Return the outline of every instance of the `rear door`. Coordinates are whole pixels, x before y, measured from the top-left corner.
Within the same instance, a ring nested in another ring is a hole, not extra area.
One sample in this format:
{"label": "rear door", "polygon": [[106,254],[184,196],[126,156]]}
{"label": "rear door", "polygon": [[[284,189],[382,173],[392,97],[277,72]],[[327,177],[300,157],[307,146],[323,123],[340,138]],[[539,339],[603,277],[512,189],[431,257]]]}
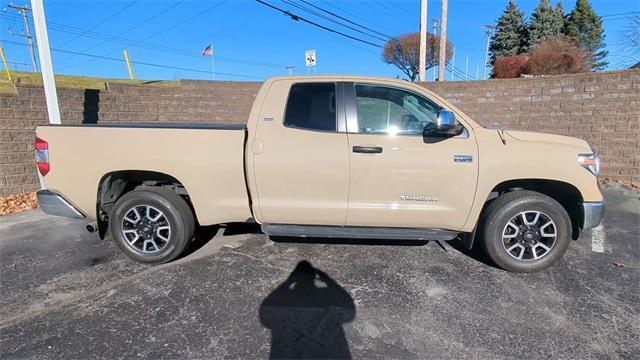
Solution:
{"label": "rear door", "polygon": [[[259,117],[256,135],[250,148],[253,153],[254,179],[257,193],[253,201],[257,201],[258,219],[261,223],[288,224],[344,225],[347,210],[349,167],[349,158],[347,138],[345,132],[338,132],[338,118],[341,113],[337,93],[337,84],[333,82],[302,82],[294,83],[290,80],[275,81],[269,91]],[[287,99],[284,105],[281,99]]]}
{"label": "rear door", "polygon": [[349,128],[348,138],[350,153],[350,187],[347,225],[357,226],[411,227],[439,228],[457,230],[464,225],[472,205],[477,181],[477,145],[471,129],[466,129],[462,135],[444,139],[425,139],[422,135],[424,126],[434,122],[441,107],[425,96],[409,90],[373,84],[352,84],[346,91],[346,111]]}

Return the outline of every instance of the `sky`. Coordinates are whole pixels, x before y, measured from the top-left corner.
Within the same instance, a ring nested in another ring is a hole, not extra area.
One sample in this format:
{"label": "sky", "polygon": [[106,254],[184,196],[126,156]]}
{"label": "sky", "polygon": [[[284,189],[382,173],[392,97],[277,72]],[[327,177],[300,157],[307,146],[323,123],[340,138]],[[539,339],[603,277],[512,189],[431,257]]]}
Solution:
{"label": "sky", "polygon": [[[135,77],[139,79],[212,79],[214,68],[217,80],[260,80],[272,76],[288,74],[288,65],[294,74],[305,74],[312,70],[305,67],[305,50],[316,49],[317,65],[313,70],[319,74],[350,74],[395,77],[402,74],[399,70],[381,61],[381,47],[385,38],[419,30],[419,0],[263,0],[266,2],[329,28],[337,30],[374,44],[367,44],[335,34],[287,16],[253,0],[195,0],[81,1],[45,0],[45,10],[55,73],[118,78],[128,78],[127,67],[123,60],[123,49],[127,49]],[[506,6],[507,0],[472,1],[468,0],[448,0],[448,35],[455,48],[455,67],[460,75],[466,73],[469,78],[481,77],[486,37],[483,25],[494,24]],[[625,40],[621,33],[628,25],[628,13],[640,14],[640,0],[591,0],[592,6],[603,17],[610,70],[630,66],[632,60],[622,52]],[[7,7],[10,1],[0,0],[0,39],[11,69],[31,70],[31,60],[23,33],[24,29],[22,18],[15,9]],[[338,25],[299,9],[294,5],[310,7],[305,1],[376,31],[377,39]],[[440,18],[440,0],[428,0],[428,27],[432,32],[433,18]],[[529,16],[539,0],[519,0],[517,5]],[[213,42],[215,58],[201,56],[202,50]],[[573,8],[575,0],[565,0],[564,5],[567,11]],[[12,0],[17,5],[29,4],[28,0]],[[428,79],[432,79],[432,70],[428,70]],[[82,54],[102,57],[89,57]]]}

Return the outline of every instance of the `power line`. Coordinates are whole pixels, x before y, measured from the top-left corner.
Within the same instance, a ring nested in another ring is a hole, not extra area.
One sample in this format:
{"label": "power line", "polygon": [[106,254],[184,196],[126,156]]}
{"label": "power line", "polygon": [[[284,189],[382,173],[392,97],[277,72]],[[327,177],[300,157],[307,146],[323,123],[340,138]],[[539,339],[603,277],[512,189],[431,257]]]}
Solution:
{"label": "power line", "polygon": [[[397,7],[397,5],[378,0],[373,0],[373,2],[384,8],[397,14],[400,16],[406,16],[406,15],[405,11]],[[393,4],[395,6],[390,6]]]}
{"label": "power line", "polygon": [[88,32],[89,32],[97,28],[108,21],[112,19],[137,3],[140,0],[135,0],[114,13],[101,21],[92,27],[88,29],[83,33],[78,35],[67,41],[61,45],[58,46],[62,48],[68,44],[76,40],[81,37]]}
{"label": "power line", "polygon": [[369,27],[365,26],[353,21],[341,16],[340,15],[309,2],[305,0],[299,0],[299,1],[315,8],[335,17],[366,30],[385,37],[390,38],[394,37],[381,32],[379,32]]}
{"label": "power line", "polygon": [[264,1],[260,0],[254,0],[257,2],[268,7],[280,12],[285,15],[290,17],[293,21],[302,21],[311,25],[315,26],[324,30],[362,43],[376,47],[382,48],[382,45],[373,43],[369,41],[359,38],[325,26],[312,21],[300,16],[294,14],[288,11],[270,4]]}
{"label": "power line", "polygon": [[369,4],[371,9],[373,9],[385,15],[385,16],[389,16],[394,18],[402,22],[406,22],[408,21],[410,22],[415,20],[409,19],[404,13],[401,18],[400,16],[392,12],[390,12],[388,6],[386,9],[383,5],[382,8],[373,5],[378,5],[381,3],[379,2],[370,2]]}
{"label": "power line", "polygon": [[192,16],[185,19],[177,23],[155,33],[141,40],[141,41],[145,41],[162,34],[166,32],[182,25],[192,20],[204,15],[221,6],[229,2],[231,0],[224,0],[201,11]]}
{"label": "power line", "polygon": [[373,38],[378,40],[385,41],[389,38],[383,38],[379,36],[368,33],[350,25],[345,24],[332,18],[305,7],[305,6],[300,5],[287,0],[280,0],[287,4],[293,6],[306,12],[334,23],[352,30],[359,33]]}
{"label": "power line", "polygon": [[[398,31],[385,27],[380,24],[374,23],[366,19],[346,10],[335,5],[335,4],[328,2],[324,0],[319,0],[326,5],[351,16],[354,18],[364,22],[372,26],[379,26],[379,27],[391,32],[396,32]],[[380,34],[383,35],[385,34]],[[389,35],[384,35],[387,36]]]}
{"label": "power line", "polygon": [[[159,44],[144,43],[143,40],[138,41],[124,38],[113,39],[114,35],[107,34],[90,31],[49,21],[49,29],[53,31],[74,34],[80,34],[84,33],[83,37],[86,37],[121,44],[126,46],[133,47],[170,54],[202,59],[202,57],[199,51],[181,49],[158,45]],[[271,68],[284,69],[287,65],[234,58],[232,57],[216,56],[216,59],[223,62],[233,63],[241,65],[253,66]],[[0,18],[10,18],[6,15],[0,14]],[[113,52],[105,55],[106,56],[111,55]],[[72,66],[70,65],[62,68],[62,69]]]}
{"label": "power line", "polygon": [[[136,61],[130,61],[131,63],[141,65],[153,67],[194,72],[199,73],[211,74],[211,70],[204,70],[189,68],[166,65],[146,62]],[[74,51],[52,48],[51,47],[51,51],[69,54],[94,58],[98,59],[114,61],[121,62],[121,63],[126,61],[123,59],[105,56],[93,54],[83,53]],[[217,74],[228,76],[233,76],[238,77],[258,79],[262,79],[264,78],[253,76],[240,74],[228,73],[217,72]],[[5,40],[5,42],[20,46],[26,47],[28,45],[8,40]]]}
{"label": "power line", "polygon": [[632,11],[632,12],[619,13],[613,14],[608,14],[600,16],[601,18],[612,17],[622,16],[627,15],[640,14],[640,12],[636,11]]}
{"label": "power line", "polygon": [[[129,32],[140,27],[162,15],[184,2],[186,0],[180,0],[167,7],[151,16],[140,22],[130,27],[116,35],[111,38],[111,40],[119,38]],[[106,40],[85,49],[81,51],[85,52],[89,51],[101,46],[107,42]],[[68,58],[61,59],[60,62],[63,62],[71,57],[66,57]],[[73,66],[80,65],[77,64]]]}

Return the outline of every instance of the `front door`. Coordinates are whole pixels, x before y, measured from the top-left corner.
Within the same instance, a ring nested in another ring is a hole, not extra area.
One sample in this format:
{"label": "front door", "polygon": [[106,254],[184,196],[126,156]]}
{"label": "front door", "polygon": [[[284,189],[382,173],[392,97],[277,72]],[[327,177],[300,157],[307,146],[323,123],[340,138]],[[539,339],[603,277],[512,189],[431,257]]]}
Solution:
{"label": "front door", "polygon": [[265,102],[260,114],[257,130],[250,149],[253,153],[253,172],[257,193],[253,203],[257,205],[257,217],[260,222],[271,224],[289,224],[344,225],[346,218],[348,193],[349,161],[347,138],[344,131],[338,133],[337,124],[337,100],[335,83],[303,82],[293,83],[289,80],[275,81],[270,89],[267,98],[278,99],[287,99],[286,108],[272,102]]}
{"label": "front door", "polygon": [[467,129],[459,136],[443,139],[425,139],[422,134],[425,125],[435,122],[440,106],[425,96],[409,90],[372,84],[355,84],[347,106],[346,116],[357,117],[346,120],[351,126],[348,135],[350,162],[349,203],[346,225],[363,226],[439,228],[457,230],[463,226],[471,209],[476,186],[478,166],[477,161],[477,145],[471,129]]}

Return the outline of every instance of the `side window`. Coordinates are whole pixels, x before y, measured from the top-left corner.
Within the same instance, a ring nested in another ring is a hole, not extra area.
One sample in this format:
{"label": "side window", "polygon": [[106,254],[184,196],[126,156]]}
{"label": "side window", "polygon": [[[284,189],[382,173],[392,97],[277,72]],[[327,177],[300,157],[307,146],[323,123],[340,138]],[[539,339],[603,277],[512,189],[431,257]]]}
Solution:
{"label": "side window", "polygon": [[371,85],[356,85],[356,91],[359,133],[382,134],[392,134],[421,135],[425,126],[436,121],[437,113],[442,108],[430,101],[414,93],[394,88]]}
{"label": "side window", "polygon": [[300,83],[292,85],[288,99],[285,114],[284,125],[288,127],[305,129],[323,131],[336,131],[336,87],[334,83]]}

